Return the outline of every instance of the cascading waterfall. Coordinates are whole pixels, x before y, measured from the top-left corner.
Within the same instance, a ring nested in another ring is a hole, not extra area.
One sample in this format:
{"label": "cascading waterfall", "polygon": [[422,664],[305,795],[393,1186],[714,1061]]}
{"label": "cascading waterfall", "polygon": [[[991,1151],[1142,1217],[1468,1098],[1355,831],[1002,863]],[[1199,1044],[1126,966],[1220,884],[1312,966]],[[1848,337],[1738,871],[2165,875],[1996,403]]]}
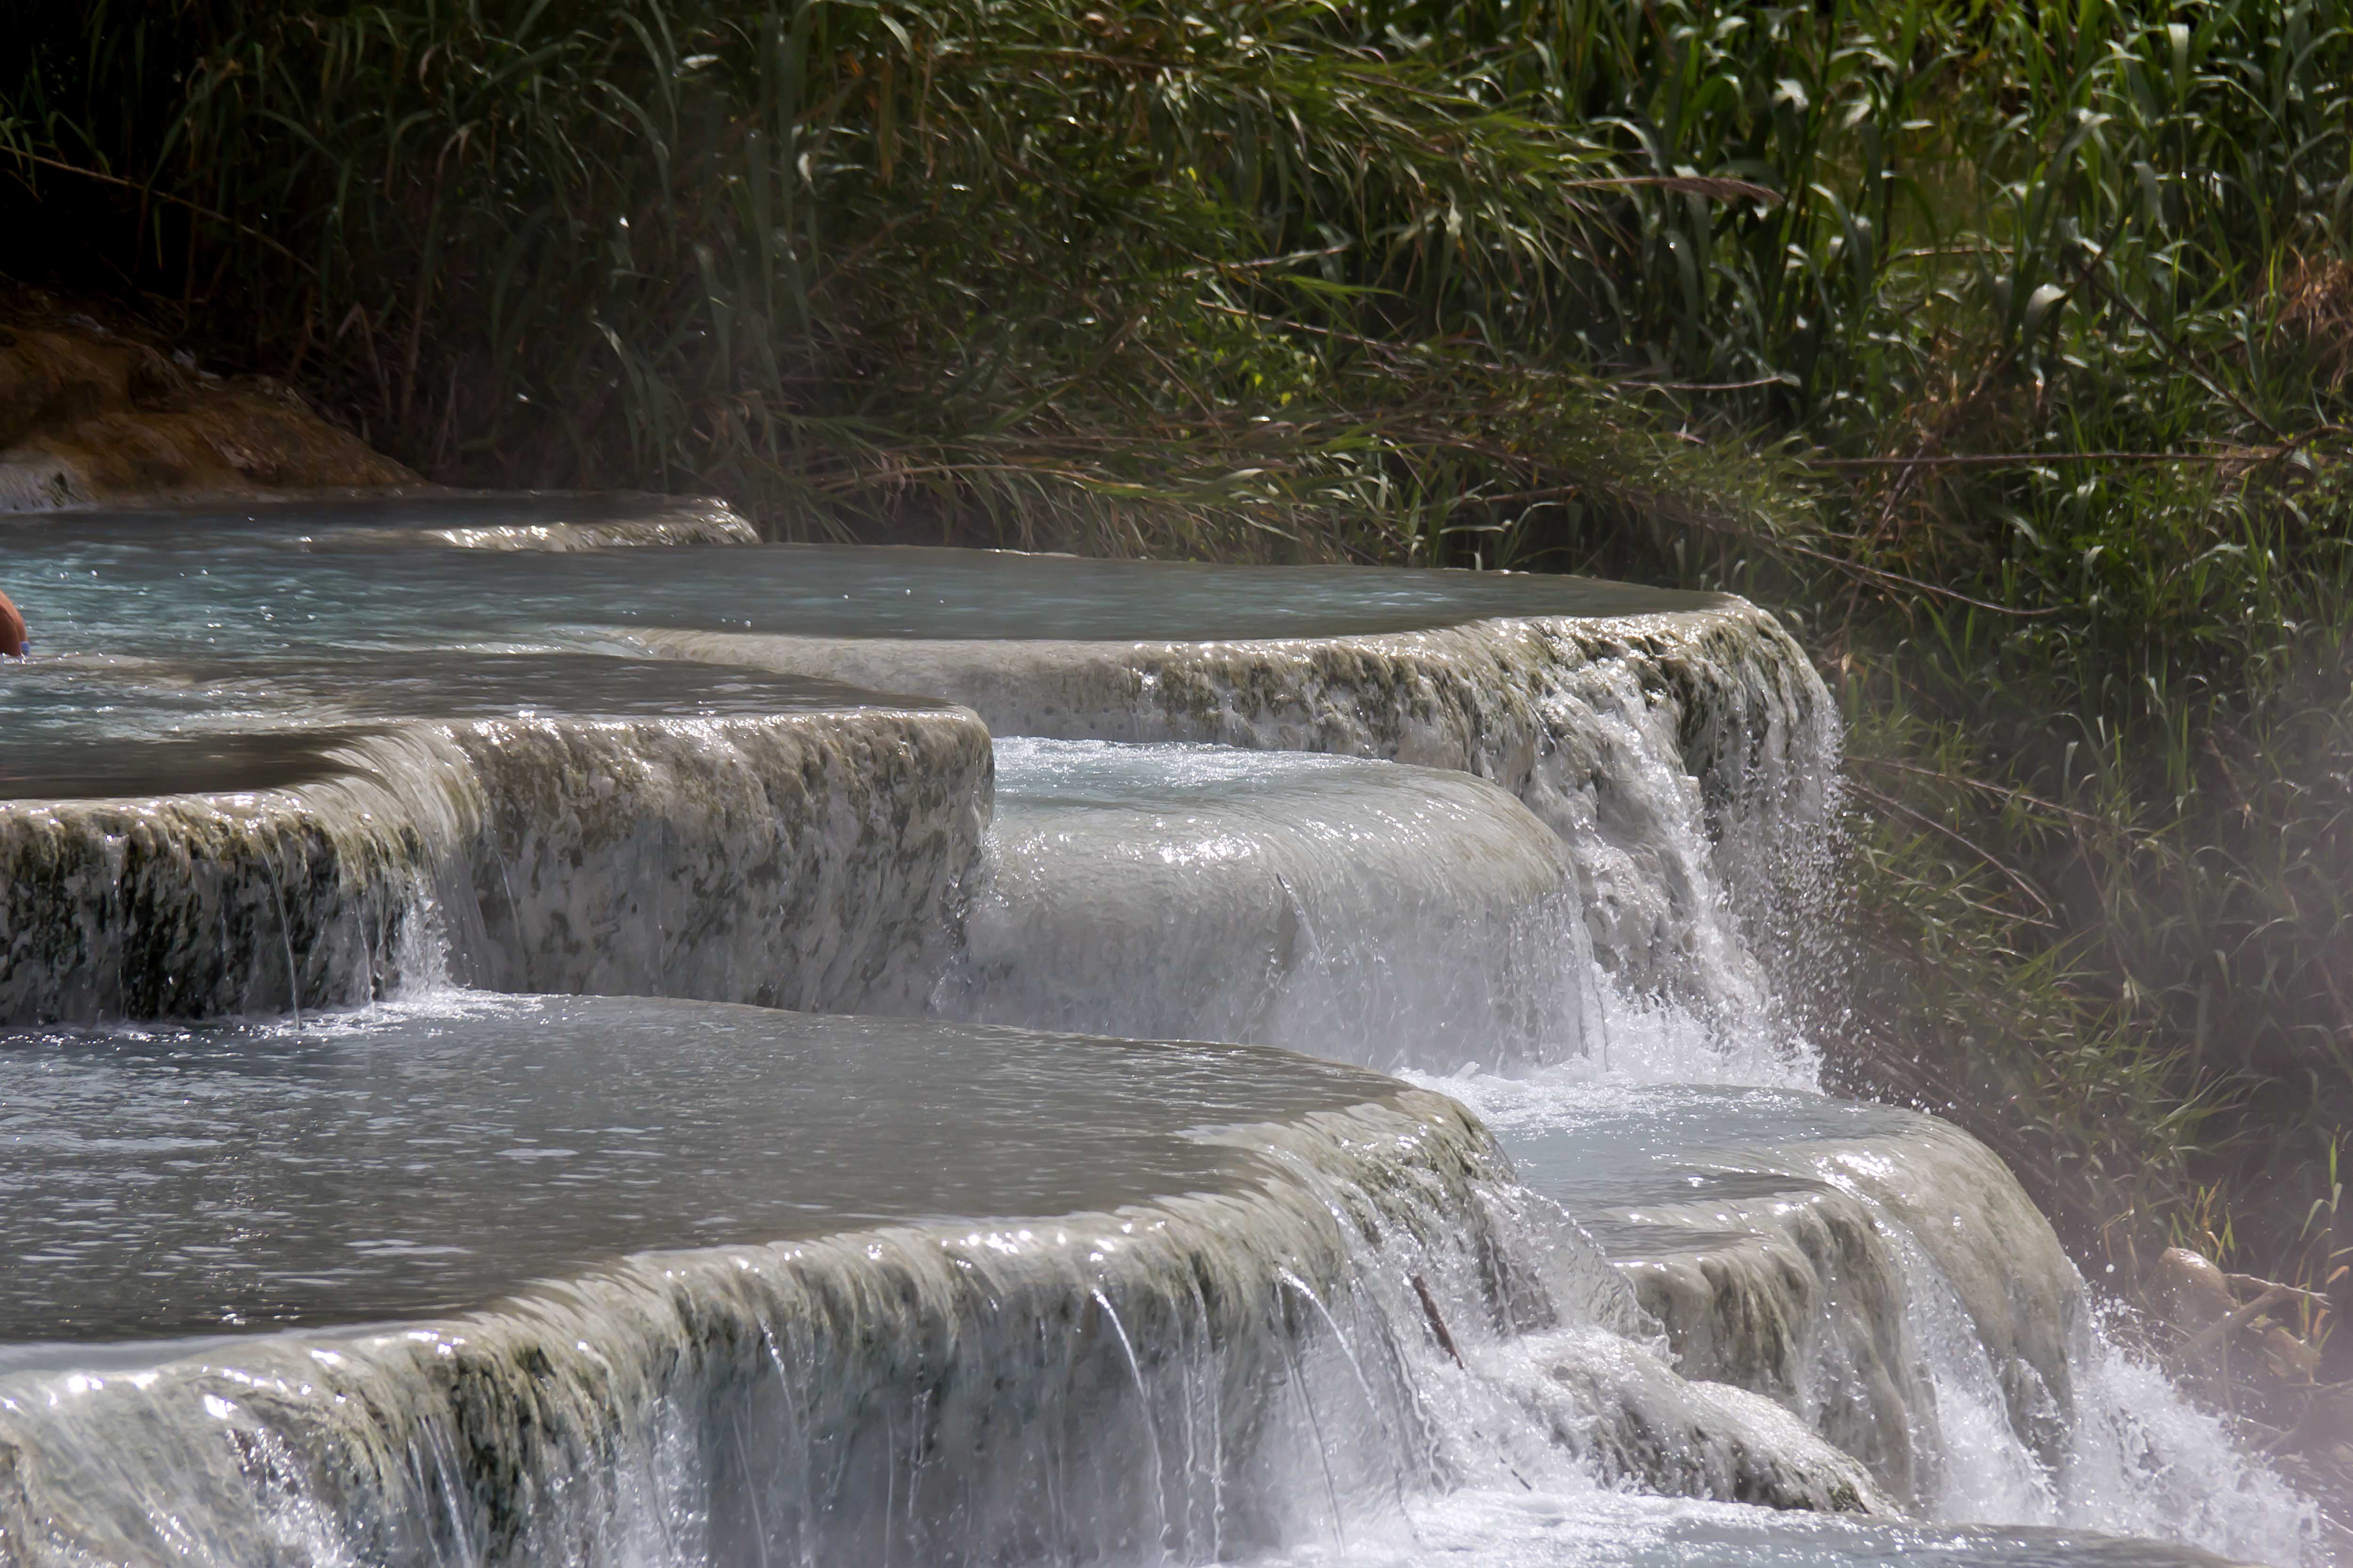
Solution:
{"label": "cascading waterfall", "polygon": [[1559,839],[1510,795],[1470,775],[1324,755],[1246,752],[1222,747],[1014,740],[997,743],[994,819],[965,895],[960,951],[930,998],[938,1016],[1144,1037],[1252,1040],[1368,1065],[1531,1067],[1581,1056],[1596,1003],[1593,964],[1568,858]]}
{"label": "cascading waterfall", "polygon": [[[1818,820],[1838,731],[1827,692],[1802,653],[1772,619],[1740,601],[1704,595],[1630,594],[1624,607],[1568,579],[1514,578],[1451,584],[1494,616],[1410,630],[1346,631],[1357,619],[1332,611],[1281,640],[1053,641],[1053,621],[1039,617],[989,642],[873,634],[855,638],[753,632],[628,632],[621,646],[674,657],[746,664],[962,703],[979,712],[997,735],[1210,743],[1250,750],[1345,753],[1470,773],[1510,790],[1561,837],[1574,868],[1595,955],[1638,994],[1670,993],[1713,1017],[1751,1019],[1767,1002],[1763,980],[1728,913],[1744,889],[1722,883],[1718,868],[1753,879],[1767,868],[1712,852],[1708,833],[1743,846]],[[1145,567],[1124,594],[1210,589],[1175,569]],[[1377,604],[1380,585],[1327,572],[1324,594],[1349,586]]]}
{"label": "cascading waterfall", "polygon": [[2316,1548],[2313,1510],[2157,1372],[2120,1350],[2056,1238],[1997,1159],[1949,1124],[1894,1108],[1841,1103],[1799,1092],[1569,1081],[1413,1074],[1472,1107],[1494,1131],[1525,1183],[1574,1212],[1665,1331],[1685,1374],[1735,1383],[1771,1398],[1871,1468],[1880,1485],[1930,1520],[2060,1527],[2188,1541],[2235,1556],[2279,1563],[2301,1561]]}
{"label": "cascading waterfall", "polygon": [[[31,1563],[1433,1562],[1877,1561],[2189,1563],[2192,1544],[2285,1564],[2316,1552],[2314,1514],[2161,1379],[2116,1351],[2050,1228],[1986,1151],[1932,1119],[1828,1100],[1771,979],[1806,949],[1789,884],[1820,837],[1837,722],[1820,679],[1772,618],[1737,600],[1506,574],[1188,567],[952,552],[756,547],[721,512],[459,497],[287,513],[101,517],[22,536],[22,593],[44,637],[0,731],[0,1017],[16,1030],[0,1058],[0,1234],[28,1264],[0,1286],[0,1557]],[[718,1005],[737,1000],[898,1016],[846,1019]]]}
{"label": "cascading waterfall", "polygon": [[[13,1334],[72,1323],[98,1341],[18,1348],[0,1370],[0,1448],[16,1456],[0,1521],[22,1560],[480,1562],[1031,1561],[1211,1560],[1372,1527],[1464,1479],[1593,1478],[1784,1506],[1856,1509],[1879,1501],[1863,1470],[1754,1395],[1685,1384],[1646,1347],[1632,1295],[1574,1228],[1517,1194],[1488,1136],[1450,1100],[1258,1047],[1174,1047],[659,1002],[455,999],[294,1037],[268,1028],[51,1034],[18,1046],[9,1099],[64,1145],[119,1130],[161,1168],[200,1142],[249,1220],[290,1222],[288,1245],[227,1260],[204,1258],[201,1194],[97,1239],[61,1215],[37,1242],[54,1268],[37,1298],[4,1303]],[[718,1235],[751,1215],[698,1215],[767,1168],[779,1192],[757,1224],[807,1239],[658,1252],[528,1287],[590,1220],[618,1246],[649,1231]],[[422,1140],[453,1179],[393,1218],[438,1247],[380,1237],[351,1257],[339,1191],[382,1180]],[[247,1339],[109,1344],[124,1329],[206,1326],[177,1316],[207,1300],[215,1324],[250,1323],[267,1301],[299,1329]],[[929,1123],[946,1152],[913,1173],[878,1142]],[[1034,1221],[915,1220],[928,1206],[1071,1208]],[[86,1151],[77,1190],[140,1183],[118,1156]],[[121,1300],[112,1247],[148,1259],[151,1300]],[[747,1100],[743,1069],[765,1058],[792,1065],[766,1101]],[[521,1295],[472,1313],[432,1317],[436,1300],[497,1294],[503,1279]],[[300,1325],[388,1312],[409,1320],[392,1330]],[[513,1184],[480,1187],[478,1169],[528,1153]],[[779,1128],[839,1115],[804,1149]],[[1058,1129],[1094,1146],[1040,1152]],[[874,1209],[909,1222],[840,1229]],[[968,1112],[938,1126],[935,1095]],[[1246,1106],[1282,1120],[1221,1123]]]}

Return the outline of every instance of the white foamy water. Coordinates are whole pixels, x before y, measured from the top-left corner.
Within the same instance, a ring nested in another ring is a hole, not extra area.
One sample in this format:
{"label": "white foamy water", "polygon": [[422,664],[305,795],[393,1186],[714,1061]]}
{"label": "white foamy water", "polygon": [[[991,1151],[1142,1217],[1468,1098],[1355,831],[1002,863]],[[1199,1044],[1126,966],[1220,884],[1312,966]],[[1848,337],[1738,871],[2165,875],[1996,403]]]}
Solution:
{"label": "white foamy water", "polygon": [[1536,1495],[1517,1488],[1459,1489],[1344,1543],[1318,1544],[1259,1560],[1267,1568],[1428,1568],[1459,1564],[1493,1568],[1719,1568],[1725,1563],[1770,1564],[1775,1568],[1875,1568],[1881,1564],[1930,1564],[1936,1568],[2192,1568],[2222,1561],[2163,1543],[2035,1529],[1970,1528],[1767,1512],[1755,1508],[1599,1490],[1572,1495]]}
{"label": "white foamy water", "polygon": [[[1409,1076],[1470,1106],[1494,1132],[1529,1187],[1560,1202],[1672,1321],[1694,1280],[1721,1312],[1746,1312],[1755,1342],[1693,1345],[1683,1359],[1719,1357],[1694,1373],[1749,1382],[1869,1457],[1899,1451],[1916,1512],[1941,1524],[2034,1527],[2182,1542],[2230,1557],[2283,1564],[2320,1560],[2316,1513],[2211,1414],[2195,1406],[2162,1373],[2121,1349],[2073,1265],[2001,1164],[1958,1131],[1914,1113],[1782,1090],[1651,1087],[1557,1069],[1519,1079],[1484,1073]],[[1853,1425],[1862,1378],[1890,1378],[1902,1430]],[[1836,1341],[1861,1325],[1889,1346],[1885,1366],[1864,1365]],[[1775,1375],[1775,1338],[1795,1344]]]}
{"label": "white foamy water", "polygon": [[1016,740],[997,742],[994,816],[965,900],[962,949],[931,997],[935,1015],[1124,1036],[1261,1041],[1363,1065],[1458,1064],[1523,1067],[1577,1059],[1589,1047],[1599,998],[1570,860],[1557,837],[1506,791],[1465,773],[1322,754],[1244,752],[1225,746]]}
{"label": "white foamy water", "polygon": [[[1426,1064],[1412,1080],[1472,1105],[1517,1162],[1538,1207],[1554,1199],[1594,1234],[1668,1328],[1668,1363],[1652,1359],[1639,1323],[1511,1337],[1451,1365],[1426,1364],[1416,1396],[1444,1436],[1444,1499],[1332,1527],[1334,1560],[1693,1561],[1743,1549],[1832,1563],[1923,1552],[1957,1562],[2168,1561],[2186,1545],[2271,1563],[2303,1562],[2316,1550],[2313,1510],[2150,1368],[2135,1365],[2102,1331],[2083,1281],[2008,1173],[1972,1140],[1927,1117],[1819,1098],[1819,1059],[1748,954],[1744,929],[1784,919],[1773,941],[1804,943],[1803,901],[1823,889],[1770,886],[1827,862],[1802,841],[1721,856],[1688,783],[1646,766],[1662,853],[1624,834],[1611,853],[1630,868],[1740,861],[1747,921],[1713,888],[1681,960],[1703,978],[1651,984],[1591,946],[1609,927],[1575,919],[1546,925],[1560,992],[1527,986],[1525,952],[1479,929],[1478,914],[1558,881],[1540,826],[1479,781],[1391,764],[1185,745],[998,741],[999,802],[967,928],[998,968],[988,984],[965,969],[958,1002],[997,1019],[1134,1033],[1150,1026],[1262,1039],[1337,1059]],[[1778,1533],[1751,1515],[1625,1500],[1626,1489],[1752,1500],[1801,1474],[1798,1490],[1833,1485],[1808,1436],[1854,1456],[1890,1505],[1943,1528],[1859,1525]],[[1577,1025],[1548,1049],[1498,1049],[1515,1037],[1475,1004],[1496,987],[1543,997]],[[1348,946],[1300,957],[1294,931],[1310,925],[1348,933]],[[1469,931],[1487,968],[1448,945]],[[1580,902],[1574,877],[1545,899]],[[1447,987],[1468,972],[1472,1008]],[[1610,1429],[1593,1411],[1633,1412]],[[1501,1473],[1517,1495],[1483,1489]]]}

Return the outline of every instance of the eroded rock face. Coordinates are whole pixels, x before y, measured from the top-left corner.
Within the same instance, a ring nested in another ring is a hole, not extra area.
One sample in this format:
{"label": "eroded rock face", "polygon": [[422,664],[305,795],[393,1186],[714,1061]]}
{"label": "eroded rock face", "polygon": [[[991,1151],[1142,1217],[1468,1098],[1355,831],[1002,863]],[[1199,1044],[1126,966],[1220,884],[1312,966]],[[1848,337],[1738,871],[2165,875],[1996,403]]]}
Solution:
{"label": "eroded rock face", "polygon": [[[400,712],[414,690],[336,728],[40,750],[0,774],[0,1023],[214,1016],[363,1004],[446,969],[451,979],[494,989],[667,994],[797,1007],[911,1007],[898,988],[923,983],[944,963],[950,900],[987,819],[991,760],[987,731],[968,711],[789,683],[756,682],[716,706],[672,682],[634,688],[623,661],[504,658],[452,656],[424,667],[438,699]],[[365,707],[364,672],[325,665],[318,681]],[[290,689],[302,672],[265,663],[267,679]]]}
{"label": "eroded rock face", "polygon": [[1998,1159],[1956,1127],[1917,1112],[1780,1091],[1682,1086],[1544,1095],[1493,1080],[1463,1082],[1463,1097],[1495,1128],[1526,1183],[1564,1205],[1601,1246],[1662,1332],[1683,1377],[1734,1384],[1772,1402],[1867,1468],[1880,1489],[1930,1517],[1973,1518],[2011,1480],[2037,1497],[2090,1462],[2104,1394],[2079,1386],[2094,1376],[2083,1282],[2052,1231]]}
{"label": "eroded rock face", "polygon": [[420,477],[320,417],[290,388],[263,377],[222,377],[203,372],[187,354],[172,355],[81,316],[0,326],[0,513],[35,512],[86,505],[197,496],[259,498],[289,491],[419,486]]}
{"label": "eroded rock face", "polygon": [[1916,1500],[1923,1489],[1912,1430],[1916,1408],[1929,1399],[1905,1322],[1905,1289],[1901,1268],[1864,1203],[1827,1184],[1799,1179],[1755,1182],[1737,1196],[1738,1182],[1719,1179],[1704,1205],[1656,1205],[1643,1214],[1649,1247],[1636,1253],[1621,1237],[1620,1265],[1645,1307],[1662,1325],[1685,1375],[1736,1384],[1797,1413],[1837,1448],[1867,1463],[1879,1484],[1899,1498]]}
{"label": "eroded rock face", "polygon": [[[1895,1513],[1901,1510],[1883,1493],[1863,1464],[1810,1430],[1782,1405],[1730,1384],[1679,1375],[1622,1338],[1588,1331],[1568,1337],[1547,1369],[1553,1387],[1569,1397],[1566,1409],[1551,1408],[1541,1392],[1529,1403],[1554,1424],[1560,1442],[1584,1454],[1604,1484],[1636,1486],[1668,1495],[1727,1500],[1776,1509],[1841,1513]],[[1594,1409],[1611,1416],[1598,1423],[1580,1415]]]}

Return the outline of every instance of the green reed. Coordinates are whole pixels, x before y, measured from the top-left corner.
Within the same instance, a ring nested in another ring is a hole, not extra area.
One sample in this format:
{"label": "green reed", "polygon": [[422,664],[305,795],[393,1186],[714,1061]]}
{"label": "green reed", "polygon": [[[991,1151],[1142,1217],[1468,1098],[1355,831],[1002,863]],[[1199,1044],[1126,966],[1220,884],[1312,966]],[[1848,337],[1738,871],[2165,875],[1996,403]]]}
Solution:
{"label": "green reed", "polygon": [[1451,552],[1450,530],[1489,522],[1484,499],[1569,485],[1718,510],[1704,462],[1650,438],[1618,439],[1607,389],[1487,343],[1555,336],[1572,264],[1616,241],[1596,230],[1613,171],[1591,140],[1428,59],[1351,44],[1344,17],[1324,4],[1070,7],[1028,0],[425,4],[320,14],[248,5],[57,26],[72,68],[29,75],[4,126],[38,196],[103,173],[173,199],[142,205],[134,236],[154,280],[195,300],[235,299],[247,358],[324,384],[372,436],[435,471],[554,484],[649,483],[723,489],[784,534],[882,528],[1009,542],[1271,554]]}

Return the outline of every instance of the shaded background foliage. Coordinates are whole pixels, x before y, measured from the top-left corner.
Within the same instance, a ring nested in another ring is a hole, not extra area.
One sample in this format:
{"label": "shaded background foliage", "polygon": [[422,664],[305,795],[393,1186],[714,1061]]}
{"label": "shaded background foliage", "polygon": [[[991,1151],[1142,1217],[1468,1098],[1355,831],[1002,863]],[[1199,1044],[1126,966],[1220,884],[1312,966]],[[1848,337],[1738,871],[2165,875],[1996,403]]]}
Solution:
{"label": "shaded background foliage", "polygon": [[1683,453],[1594,439],[1605,401],[1576,377],[1528,375],[1519,350],[1484,353],[1455,326],[1484,311],[1483,339],[1539,346],[1557,338],[1609,172],[1597,147],[1429,59],[1349,44],[1345,17],[1318,3],[1082,9],[1027,0],[949,0],[943,5],[659,3],[427,4],[411,8],[214,5],[68,19],[11,105],[18,169],[37,200],[112,176],[113,264],[144,289],[177,291],[255,364],[320,386],[373,437],[437,474],[565,486],[642,482],[722,489],[785,534],[893,531],[1106,549],[1184,548],[1246,554],[1430,552],[1477,490],[1525,491],[1577,451],[1629,495],[1688,489],[1688,504],[1718,505]]}
{"label": "shaded background foliage", "polygon": [[396,456],[453,482],[717,489],[783,537],[945,540],[1133,553],[1496,564],[1736,588],[1784,608],[1844,695],[1852,720],[1848,962],[1810,1005],[1842,1081],[1947,1110],[2002,1149],[2087,1257],[2132,1275],[2152,1247],[2179,1238],[2316,1283],[2329,1274],[2337,1143],[2353,1115],[2353,767],[2346,451],[2353,357],[2353,9],[2343,0],[1740,5],[1679,0],[433,0],[321,7],[208,0],[108,8],[38,3],[0,80],[0,268],[128,299],[231,363],[291,380]]}

